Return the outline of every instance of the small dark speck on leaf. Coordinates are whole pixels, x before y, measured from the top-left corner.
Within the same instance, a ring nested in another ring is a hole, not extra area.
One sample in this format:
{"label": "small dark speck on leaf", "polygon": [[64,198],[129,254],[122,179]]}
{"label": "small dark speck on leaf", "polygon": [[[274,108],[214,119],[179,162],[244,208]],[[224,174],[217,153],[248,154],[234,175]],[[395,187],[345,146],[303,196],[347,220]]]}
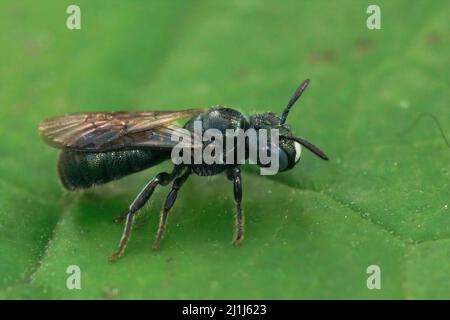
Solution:
{"label": "small dark speck on leaf", "polygon": [[39,34],[36,34],[26,42],[25,47],[26,52],[29,54],[34,56],[39,54],[48,50],[52,41],[52,37],[47,33],[43,33]]}
{"label": "small dark speck on leaf", "polygon": [[365,38],[361,38],[355,42],[354,49],[355,53],[357,56],[361,56],[367,53],[371,50],[373,49],[373,44],[369,39]]}
{"label": "small dark speck on leaf", "polygon": [[309,62],[317,64],[328,64],[334,62],[336,59],[336,54],[329,50],[326,50],[326,51],[310,53],[307,58]]}
{"label": "small dark speck on leaf", "polygon": [[440,43],[442,38],[440,34],[438,32],[434,31],[427,34],[425,38],[426,42],[429,46],[433,46]]}
{"label": "small dark speck on leaf", "polygon": [[166,263],[169,263],[175,259],[173,257],[169,257],[166,259]]}
{"label": "small dark speck on leaf", "polygon": [[250,72],[248,69],[244,68],[238,68],[240,69],[236,69],[233,73],[233,75],[237,78],[241,79],[249,76]]}
{"label": "small dark speck on leaf", "polygon": [[103,297],[107,299],[113,299],[117,298],[119,292],[118,288],[107,288],[103,290]]}

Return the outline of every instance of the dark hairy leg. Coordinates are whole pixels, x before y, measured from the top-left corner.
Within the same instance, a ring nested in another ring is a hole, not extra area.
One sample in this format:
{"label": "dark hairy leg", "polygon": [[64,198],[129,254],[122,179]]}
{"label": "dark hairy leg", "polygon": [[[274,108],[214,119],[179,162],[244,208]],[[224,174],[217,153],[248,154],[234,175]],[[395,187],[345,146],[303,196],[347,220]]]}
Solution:
{"label": "dark hairy leg", "polygon": [[235,237],[233,241],[234,245],[240,245],[244,237],[244,216],[241,205],[242,197],[242,184],[240,167],[234,167],[231,171],[229,177],[233,182],[233,187],[235,203],[236,207],[235,230]]}
{"label": "dark hairy leg", "polygon": [[131,233],[134,216],[138,210],[142,208],[152,195],[156,187],[156,186],[160,185],[164,186],[168,184],[175,178],[177,174],[177,170],[174,169],[173,173],[162,172],[158,174],[145,186],[132,203],[129,208],[125,216],[125,224],[122,236],[120,240],[119,245],[117,249],[114,254],[109,257],[109,261],[114,261],[118,259],[124,252]]}
{"label": "dark hairy leg", "polygon": [[167,196],[162,210],[160,216],[160,220],[156,238],[153,245],[153,250],[159,250],[161,240],[164,234],[166,224],[169,212],[176,200],[178,192],[183,184],[187,179],[191,173],[191,169],[187,169],[182,175],[174,180],[171,190]]}

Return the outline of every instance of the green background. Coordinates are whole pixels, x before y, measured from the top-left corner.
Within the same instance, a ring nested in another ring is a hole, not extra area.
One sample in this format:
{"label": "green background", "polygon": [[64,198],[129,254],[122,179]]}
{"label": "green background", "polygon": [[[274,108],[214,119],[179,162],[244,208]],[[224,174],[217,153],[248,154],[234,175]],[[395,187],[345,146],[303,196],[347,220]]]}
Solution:
{"label": "green background", "polygon": [[[177,299],[268,298],[272,299],[323,298],[392,299],[450,298],[450,248],[449,149],[430,117],[421,118],[412,129],[405,131],[423,111],[434,114],[448,137],[450,132],[449,87],[449,1],[375,1],[381,7],[382,30],[366,29],[366,7],[374,1],[1,1],[0,6],[0,202],[0,298],[138,298]],[[302,79],[311,77],[312,83],[288,119],[297,135],[305,136],[325,150],[332,160],[326,163],[305,151],[299,167],[274,177],[261,177],[255,168],[246,168],[243,174],[246,238],[241,248],[232,247],[234,208],[231,184],[222,176],[208,178],[194,177],[187,182],[170,216],[168,230],[160,252],[151,252],[159,212],[167,189],[159,189],[136,223],[126,254],[114,265],[105,258],[115,250],[123,226],[112,223],[112,218],[129,204],[143,185],[158,171],[170,168],[167,164],[85,192],[66,193],[59,185],[56,173],[57,151],[43,144],[37,133],[38,123],[46,117],[81,111],[178,109],[222,104],[235,107],[248,115],[256,111],[280,111]],[[81,30],[66,29],[66,7],[73,2],[81,6]],[[66,289],[66,267],[77,264],[82,271],[81,290]],[[366,267],[374,264],[381,267],[381,290],[368,290]]]}

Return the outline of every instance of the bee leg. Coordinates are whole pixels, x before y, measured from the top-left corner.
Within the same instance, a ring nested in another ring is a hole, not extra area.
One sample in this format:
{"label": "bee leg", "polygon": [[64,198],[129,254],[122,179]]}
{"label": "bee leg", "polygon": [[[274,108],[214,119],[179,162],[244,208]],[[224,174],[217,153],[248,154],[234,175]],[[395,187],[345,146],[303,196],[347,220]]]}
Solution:
{"label": "bee leg", "polygon": [[235,246],[240,245],[244,237],[244,215],[241,207],[242,193],[242,183],[241,176],[240,167],[235,167],[232,171],[232,175],[231,175],[233,183],[233,187],[236,209],[235,232],[235,237],[233,243]]}
{"label": "bee leg", "polygon": [[155,250],[159,250],[161,240],[164,234],[166,224],[169,212],[176,200],[178,192],[183,184],[187,179],[191,173],[191,169],[187,169],[184,174],[174,180],[171,191],[169,193],[166,198],[163,209],[161,212],[159,225],[156,237],[152,249]]}
{"label": "bee leg", "polygon": [[120,240],[119,245],[115,253],[109,257],[109,261],[115,261],[124,253],[128,240],[130,236],[135,213],[144,206],[144,205],[149,199],[153,193],[157,185],[162,185],[164,186],[168,184],[173,180],[176,175],[175,170],[171,174],[164,172],[157,174],[142,190],[130,206],[128,211],[125,217],[125,225],[122,236]]}

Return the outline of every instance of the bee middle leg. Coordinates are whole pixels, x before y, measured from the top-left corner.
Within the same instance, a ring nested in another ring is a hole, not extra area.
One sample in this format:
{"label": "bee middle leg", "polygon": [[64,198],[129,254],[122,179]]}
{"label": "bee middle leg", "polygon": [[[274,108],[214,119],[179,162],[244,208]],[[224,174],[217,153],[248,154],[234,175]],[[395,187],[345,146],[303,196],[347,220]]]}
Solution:
{"label": "bee middle leg", "polygon": [[241,206],[242,198],[242,183],[240,167],[235,167],[228,172],[228,177],[233,183],[233,190],[235,202],[236,209],[235,224],[235,235],[234,239],[233,244],[237,246],[240,245],[244,237],[244,214]]}
{"label": "bee middle leg", "polygon": [[158,229],[156,237],[152,249],[155,250],[159,250],[161,240],[164,234],[166,224],[169,212],[176,200],[178,192],[191,173],[191,169],[188,168],[182,175],[174,180],[171,190],[167,196],[162,210],[160,216],[160,220]]}
{"label": "bee middle leg", "polygon": [[159,185],[164,186],[168,184],[175,178],[178,173],[175,168],[172,173],[162,172],[158,174],[144,187],[130,206],[125,216],[125,224],[123,232],[117,249],[114,254],[109,257],[109,261],[114,261],[118,259],[124,253],[128,240],[130,236],[135,214],[136,214],[138,210],[142,208],[152,195],[155,189]]}

